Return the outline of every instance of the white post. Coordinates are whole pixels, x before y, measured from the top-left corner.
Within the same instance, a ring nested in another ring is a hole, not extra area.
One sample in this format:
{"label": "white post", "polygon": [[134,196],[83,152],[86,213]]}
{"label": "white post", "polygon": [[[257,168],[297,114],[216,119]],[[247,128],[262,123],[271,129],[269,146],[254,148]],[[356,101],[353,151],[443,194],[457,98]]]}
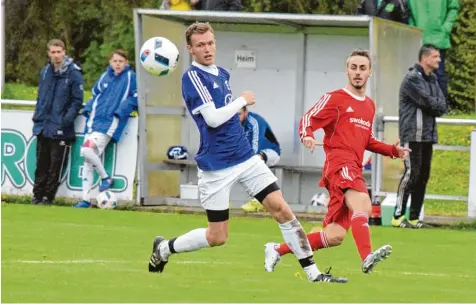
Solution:
{"label": "white post", "polygon": [[1,0],[0,17],[0,93],[4,92],[3,91],[4,86],[5,82],[5,23],[6,25],[5,18],[5,0]]}
{"label": "white post", "polygon": [[468,217],[476,218],[476,128],[473,128],[471,133],[470,146],[470,162],[469,183],[468,206]]}

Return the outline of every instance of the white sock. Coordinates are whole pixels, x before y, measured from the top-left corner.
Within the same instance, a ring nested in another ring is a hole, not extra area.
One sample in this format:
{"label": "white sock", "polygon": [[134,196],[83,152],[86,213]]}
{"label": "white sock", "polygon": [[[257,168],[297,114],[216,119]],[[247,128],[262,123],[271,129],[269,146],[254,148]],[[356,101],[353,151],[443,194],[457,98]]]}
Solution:
{"label": "white sock", "polygon": [[85,161],[83,166],[82,175],[82,199],[85,201],[90,202],[91,198],[91,194],[90,193],[93,185],[94,173],[94,169],[92,165],[92,164],[87,161]]}
{"label": "white sock", "polygon": [[96,150],[89,147],[82,147],[81,150],[81,156],[82,156],[93,165],[96,169],[102,180],[108,177],[108,175],[106,172],[101,160],[95,151]]}
{"label": "white sock", "polygon": [[191,231],[174,239],[172,239],[167,242],[162,242],[160,250],[162,254],[161,257],[164,261],[173,253],[178,253],[185,252],[194,251],[210,246],[206,238],[206,228],[200,228]]}
{"label": "white sock", "polygon": [[315,263],[313,257],[313,253],[305,232],[302,227],[298,220],[296,218],[291,221],[283,224],[279,224],[284,240],[290,248],[300,263],[307,275],[309,280],[312,281],[316,279],[320,272]]}

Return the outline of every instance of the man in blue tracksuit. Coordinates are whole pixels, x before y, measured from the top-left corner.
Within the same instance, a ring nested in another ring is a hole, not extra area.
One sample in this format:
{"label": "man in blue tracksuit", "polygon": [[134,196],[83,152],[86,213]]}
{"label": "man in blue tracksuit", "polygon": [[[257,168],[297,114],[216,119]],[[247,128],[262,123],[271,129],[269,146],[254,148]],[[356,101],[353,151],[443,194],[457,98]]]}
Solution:
{"label": "man in blue tracksuit", "polygon": [[266,164],[270,167],[275,166],[279,161],[281,152],[279,143],[266,120],[256,113],[248,111],[246,106],[239,111],[239,118],[245,130],[245,133],[255,153],[260,155]]}
{"label": "man in blue tracksuit", "polygon": [[81,154],[85,160],[82,173],[83,183],[83,196],[82,201],[78,202],[74,207],[79,208],[89,208],[91,205],[91,189],[93,185],[94,171],[94,167],[100,176],[101,180],[99,188],[100,192],[107,190],[112,186],[113,180],[105,170],[100,157],[110,141],[118,142],[128,121],[130,114],[138,108],[137,97],[136,74],[131,69],[128,63],[128,55],[122,50],[115,50],[109,61],[110,65],[97,81],[92,90],[93,96],[83,109],[83,114],[86,118],[85,135],[84,143],[81,148]]}
{"label": "man in blue tracksuit", "polygon": [[51,61],[41,70],[37,101],[34,114],[32,119],[34,123],[33,130],[33,135],[37,137],[36,158],[36,166],[32,204],[51,204],[55,197],[61,181],[61,174],[66,167],[71,145],[75,138],[74,121],[80,110],[83,102],[83,81],[81,72],[79,67],[73,63],[73,60],[65,55],[65,45],[62,40],[54,39],[47,43],[48,55]]}

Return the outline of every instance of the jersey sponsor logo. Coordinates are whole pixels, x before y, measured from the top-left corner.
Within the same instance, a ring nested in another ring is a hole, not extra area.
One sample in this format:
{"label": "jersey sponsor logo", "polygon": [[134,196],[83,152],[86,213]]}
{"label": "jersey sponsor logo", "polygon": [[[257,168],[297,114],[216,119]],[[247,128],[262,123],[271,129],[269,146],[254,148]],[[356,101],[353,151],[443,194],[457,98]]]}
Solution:
{"label": "jersey sponsor logo", "polygon": [[232,94],[227,94],[225,97],[224,104],[225,102],[225,106],[226,105],[232,101]]}
{"label": "jersey sponsor logo", "polygon": [[368,121],[364,120],[361,118],[350,118],[350,123],[356,124],[357,126],[362,127],[370,128],[371,127],[371,123]]}

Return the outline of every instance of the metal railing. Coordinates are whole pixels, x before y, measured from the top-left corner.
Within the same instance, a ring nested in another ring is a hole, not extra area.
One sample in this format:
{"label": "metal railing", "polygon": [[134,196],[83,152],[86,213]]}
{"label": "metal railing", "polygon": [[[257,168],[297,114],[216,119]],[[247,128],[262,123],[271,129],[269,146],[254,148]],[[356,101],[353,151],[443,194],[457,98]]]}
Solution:
{"label": "metal railing", "polygon": [[[472,204],[476,204],[476,198],[471,197],[472,193],[471,189],[476,187],[476,172],[470,168],[469,176],[470,182],[467,196],[459,195],[426,194],[424,199],[430,199],[454,201],[468,201],[468,216],[476,217],[476,206],[472,206]],[[390,194],[396,195],[396,192],[388,192],[382,191],[382,168],[383,160],[381,155],[377,155],[376,158],[375,174],[372,180],[372,188],[377,190],[372,193],[373,198],[386,196]],[[448,145],[434,145],[434,150],[466,151],[470,151],[470,163],[476,163],[476,129],[472,131],[471,137],[470,146]],[[476,127],[476,119],[471,119],[436,118],[437,125],[471,126]],[[380,122],[377,127],[377,137],[380,141],[384,139],[385,125],[389,123],[398,123],[399,119],[397,116],[385,116],[380,119]]]}

